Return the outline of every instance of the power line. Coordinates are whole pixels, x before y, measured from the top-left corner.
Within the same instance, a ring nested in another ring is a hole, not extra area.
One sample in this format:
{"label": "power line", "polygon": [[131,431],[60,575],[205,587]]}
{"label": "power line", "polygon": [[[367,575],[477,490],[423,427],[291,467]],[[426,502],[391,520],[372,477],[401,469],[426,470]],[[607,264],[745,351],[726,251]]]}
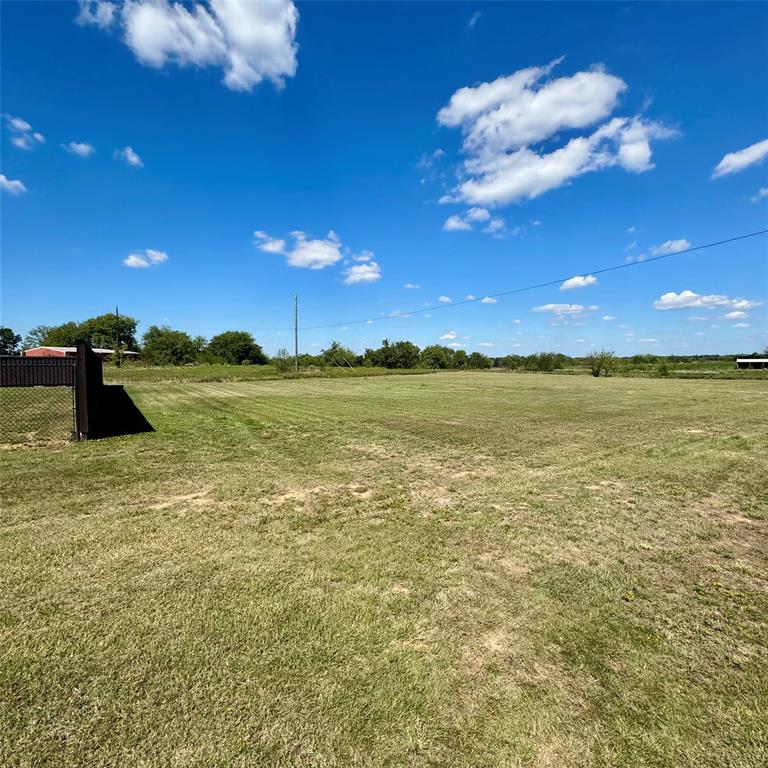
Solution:
{"label": "power line", "polygon": [[[349,321],[309,326],[301,326],[302,331],[317,330],[356,325],[367,324],[411,316],[481,302],[485,299],[495,299],[561,284],[575,275],[571,274],[567,276],[474,298],[468,298],[460,301],[450,302],[393,314]],[[763,235],[768,234],[768,229],[732,237],[722,240],[650,257],[640,261],[625,262],[597,269],[579,271],[580,275],[597,275],[638,266],[694,252],[712,248]],[[294,327],[264,327],[260,328],[245,328],[242,330],[257,331],[292,331]],[[220,330],[220,328],[188,327],[189,330]]]}
{"label": "power line", "polygon": [[[491,294],[478,298],[474,298],[427,307],[387,316],[324,325],[306,326],[302,330],[314,330],[353,325],[364,324],[414,315],[479,302],[489,298],[494,299],[560,284],[574,276],[571,275],[535,284]],[[684,249],[647,258],[641,261],[628,262],[593,270],[586,270],[579,273],[585,275],[595,275],[632,267],[722,245],[768,233],[768,229],[732,237],[724,240]]]}

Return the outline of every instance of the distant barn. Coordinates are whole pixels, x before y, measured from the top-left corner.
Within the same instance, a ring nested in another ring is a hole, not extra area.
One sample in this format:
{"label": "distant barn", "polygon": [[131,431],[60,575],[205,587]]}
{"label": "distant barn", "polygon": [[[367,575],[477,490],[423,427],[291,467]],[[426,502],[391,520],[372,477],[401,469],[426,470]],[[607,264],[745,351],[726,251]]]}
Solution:
{"label": "distant barn", "polygon": [[[77,347],[45,346],[39,346],[24,351],[23,355],[27,357],[77,357]],[[109,360],[114,354],[114,350],[106,348],[93,348],[92,351],[104,360]],[[138,352],[123,351],[122,354],[129,357],[138,357]]]}
{"label": "distant barn", "polygon": [[737,368],[742,369],[764,369],[768,368],[768,358],[737,358],[736,360]]}

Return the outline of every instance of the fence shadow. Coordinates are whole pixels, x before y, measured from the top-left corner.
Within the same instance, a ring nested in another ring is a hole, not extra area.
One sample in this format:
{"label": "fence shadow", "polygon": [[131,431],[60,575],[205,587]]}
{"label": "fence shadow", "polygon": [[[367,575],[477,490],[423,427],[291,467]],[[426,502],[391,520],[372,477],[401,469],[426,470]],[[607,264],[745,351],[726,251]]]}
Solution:
{"label": "fence shadow", "polygon": [[91,428],[88,434],[88,439],[97,439],[149,432],[155,432],[154,428],[121,385],[102,385],[99,392],[98,403],[91,419]]}

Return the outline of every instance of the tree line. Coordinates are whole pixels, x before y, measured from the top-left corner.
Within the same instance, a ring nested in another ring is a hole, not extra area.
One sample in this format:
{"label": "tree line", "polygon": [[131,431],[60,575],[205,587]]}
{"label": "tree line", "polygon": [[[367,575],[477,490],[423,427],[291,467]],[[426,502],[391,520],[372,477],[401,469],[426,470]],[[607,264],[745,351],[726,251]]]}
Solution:
{"label": "tree line", "polygon": [[[271,363],[281,372],[293,369],[295,359],[283,348],[270,359],[249,332],[229,330],[208,339],[165,326],[151,325],[139,340],[135,332],[139,321],[130,316],[107,313],[80,322],[70,321],[57,326],[36,325],[23,339],[10,328],[0,328],[0,354],[20,354],[23,350],[38,346],[74,346],[77,340],[84,339],[95,347],[140,353],[143,364],[166,366],[211,363],[260,365]],[[317,355],[301,354],[298,358],[299,367],[379,367],[393,369],[423,368],[449,370],[480,370],[494,367],[529,371],[554,372],[575,366],[587,366],[593,376],[610,375],[619,362],[638,367],[656,366],[663,376],[666,364],[725,359],[733,361],[733,355],[707,355],[663,356],[648,354],[619,358],[610,350],[594,351],[583,357],[572,357],[556,352],[491,357],[479,352],[472,353],[442,345],[429,345],[423,348],[408,340],[392,341],[384,339],[378,348],[367,348],[361,355],[335,341]]]}

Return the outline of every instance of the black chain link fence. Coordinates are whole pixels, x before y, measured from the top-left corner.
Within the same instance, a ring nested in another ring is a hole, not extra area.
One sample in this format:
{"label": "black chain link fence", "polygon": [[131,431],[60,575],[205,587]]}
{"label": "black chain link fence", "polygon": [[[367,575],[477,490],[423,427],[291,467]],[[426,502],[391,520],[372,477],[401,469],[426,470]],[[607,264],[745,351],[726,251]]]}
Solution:
{"label": "black chain link fence", "polygon": [[0,445],[31,445],[64,442],[72,439],[76,431],[75,410],[75,360],[70,358],[27,358],[2,356],[0,360]]}
{"label": "black chain link fence", "polygon": [[0,444],[9,445],[36,444],[68,441],[72,439],[75,429],[74,388],[70,387],[26,387],[0,388]]}

